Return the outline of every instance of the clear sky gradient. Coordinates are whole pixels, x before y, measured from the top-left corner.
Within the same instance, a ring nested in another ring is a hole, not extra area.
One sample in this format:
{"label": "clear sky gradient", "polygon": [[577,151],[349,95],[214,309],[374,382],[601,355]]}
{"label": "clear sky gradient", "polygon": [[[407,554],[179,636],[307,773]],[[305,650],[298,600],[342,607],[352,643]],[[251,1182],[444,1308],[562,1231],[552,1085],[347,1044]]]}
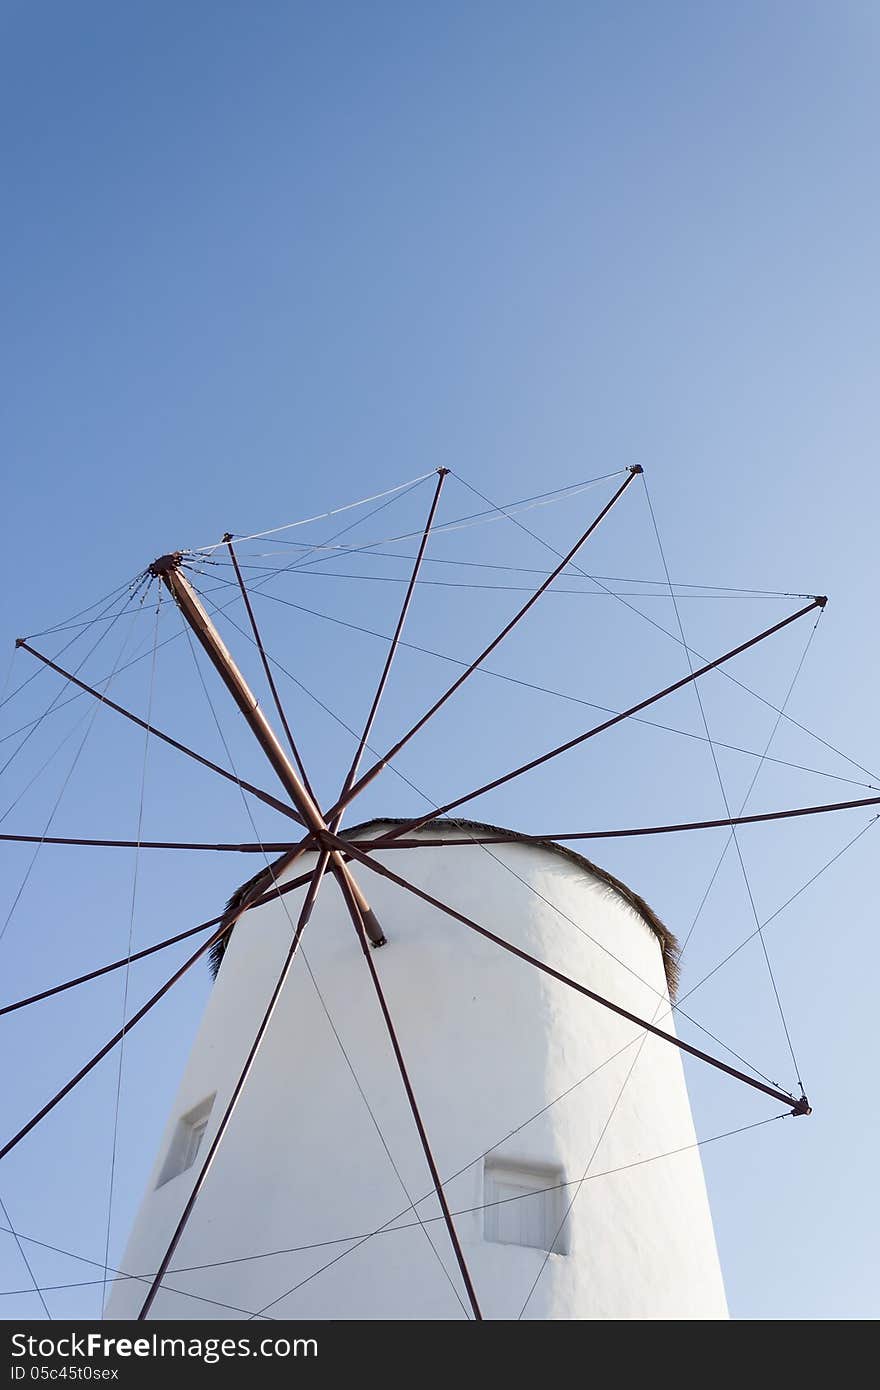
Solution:
{"label": "clear sky gradient", "polygon": [[[0,9],[4,535],[0,635],[4,648],[91,603],[163,551],[306,517],[446,465],[445,521],[482,507],[465,483],[503,503],[642,463],[674,580],[831,596],[791,699],[790,713],[832,746],[783,723],[749,802],[752,810],[860,796],[880,782],[876,718],[878,207],[878,9],[871,3],[451,4],[3,3]],[[768,928],[766,941],[813,1114],[708,1145],[704,1160],[731,1309],[736,1318],[847,1318],[877,1316],[876,863],[880,831],[869,830]],[[132,916],[133,853],[44,847],[16,903],[33,851],[3,846],[0,976],[5,1001],[126,952],[212,915],[258,864],[244,857],[140,855]],[[614,709],[630,704],[686,671],[684,651],[638,614],[675,628],[663,576],[642,482],[637,482],[583,555],[590,573],[634,578],[634,611],[571,575],[492,660],[493,669]],[[361,721],[386,648],[377,637],[329,625],[305,607],[387,634],[394,626],[407,560],[363,555],[277,580],[259,609],[270,649],[333,714],[285,677],[282,688],[321,796],[332,800],[352,751],[345,724]],[[722,796],[705,742],[630,724],[471,806],[471,815],[533,831],[560,831],[724,815]],[[20,1232],[103,1265],[118,1075],[112,1058],[1,1166],[0,1195]],[[402,756],[399,769],[437,804],[597,722],[594,709],[479,676]],[[122,1072],[109,1256],[117,1263],[210,983],[199,967],[127,1043]],[[3,1136],[13,1131],[120,1022],[124,983],[119,975],[0,1021],[4,1061]],[[144,755],[141,734],[100,710],[53,820],[53,834],[135,835]],[[696,1019],[787,1088],[797,1082],[759,944],[754,941],[688,1002]],[[421,587],[407,632],[412,642],[468,660],[508,617],[536,575],[445,565],[425,578],[510,588]],[[726,838],[724,832],[592,845],[590,853],[641,891],[679,936],[686,936]],[[167,750],[151,748],[144,781],[143,833],[148,838],[253,839],[238,793]],[[759,918],[767,918],[870,822],[862,812],[744,831],[740,841]],[[66,781],[90,712],[82,701],[49,716],[1,778],[3,829],[40,834]],[[153,685],[153,718],[218,761],[228,761],[182,640],[161,651]],[[685,957],[685,990],[755,928],[739,863],[728,853]],[[711,657],[795,609],[796,598],[691,596],[679,608],[692,647]],[[706,1138],[775,1114],[773,1103],[695,1064],[687,1068],[697,1132]],[[456,668],[410,650],[402,654],[374,738],[384,749],[448,682]],[[434,557],[542,570],[551,559],[542,544],[505,522],[437,537]],[[705,681],[705,714],[718,740],[759,751],[774,729],[774,711],[718,675]],[[784,698],[812,626],[806,619],[738,663],[734,673],[776,705]],[[568,545],[609,495],[610,483],[522,517],[552,547]],[[42,1315],[15,1240],[0,1234],[0,1317]],[[83,670],[96,679],[152,638],[153,606],[115,626]],[[428,482],[350,533],[361,543],[416,529],[428,505]],[[102,1270],[35,1244],[23,1246],[42,1285],[100,1279]],[[43,673],[1,710],[3,737],[39,715],[60,685]],[[363,801],[363,814],[422,812],[419,794],[387,773]],[[220,691],[215,702],[232,758],[245,776],[270,784]],[[731,804],[744,797],[757,759],[722,748],[717,759]],[[101,1285],[45,1293],[53,1317],[96,1314]],[[184,956],[179,949],[131,970],[129,1012]],[[112,692],[143,714],[151,688],[149,658],[122,673]],[[703,730],[692,690],[651,713],[692,734]],[[287,535],[317,543],[347,522],[345,517]],[[281,836],[283,820],[258,806],[259,834]],[[255,684],[259,677],[243,637],[225,627]],[[248,564],[269,564],[270,544],[248,544]],[[19,652],[8,690],[35,669]],[[57,652],[71,631],[33,639]],[[206,589],[229,575],[218,567],[198,580]],[[100,628],[69,649],[81,660]],[[159,640],[177,631],[166,606]]]}

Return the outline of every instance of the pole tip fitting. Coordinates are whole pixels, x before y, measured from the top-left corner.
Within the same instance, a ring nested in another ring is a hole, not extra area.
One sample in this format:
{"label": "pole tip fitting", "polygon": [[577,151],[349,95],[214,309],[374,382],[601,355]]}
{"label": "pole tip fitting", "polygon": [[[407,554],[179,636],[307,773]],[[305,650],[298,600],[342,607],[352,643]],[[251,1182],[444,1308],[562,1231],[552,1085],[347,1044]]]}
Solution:
{"label": "pole tip fitting", "polygon": [[643,474],[644,470],[642,465],[638,464],[629,467],[628,471],[632,474]]}
{"label": "pole tip fitting", "polygon": [[158,557],[148,568],[149,574],[155,578],[161,578],[180,567],[183,557],[183,552],[177,551]]}
{"label": "pole tip fitting", "polygon": [[22,637],[15,638],[15,648],[17,649],[24,645],[26,639]]}
{"label": "pole tip fitting", "polygon": [[439,477],[443,478],[449,474],[450,471],[451,470],[445,467],[441,467],[436,470]]}
{"label": "pole tip fitting", "polygon": [[372,909],[368,907],[361,913],[366,936],[372,947],[377,948],[385,944],[387,940],[381,925]]}
{"label": "pole tip fitting", "polygon": [[806,1097],[803,1093],[797,1102],[791,1112],[792,1116],[807,1116],[812,1113],[812,1109]]}
{"label": "pole tip fitting", "polygon": [[222,538],[222,543],[230,543],[233,539],[233,533],[227,531]]}
{"label": "pole tip fitting", "polygon": [[814,596],[814,600],[817,606],[824,609],[828,601],[826,594],[821,596]]}

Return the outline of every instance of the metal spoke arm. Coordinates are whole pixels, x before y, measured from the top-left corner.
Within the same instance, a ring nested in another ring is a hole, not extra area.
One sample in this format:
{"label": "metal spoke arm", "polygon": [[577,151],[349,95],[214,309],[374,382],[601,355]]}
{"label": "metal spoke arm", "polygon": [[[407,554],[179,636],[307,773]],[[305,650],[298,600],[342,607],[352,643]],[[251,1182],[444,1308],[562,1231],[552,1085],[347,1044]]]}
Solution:
{"label": "metal spoke arm", "polygon": [[[670,831],[720,827],[808,815],[880,804],[880,797],[707,822],[695,822],[672,826],[642,828],[626,831],[592,832],[547,836],[531,836],[519,834],[472,835],[459,837],[398,839],[382,845],[381,849],[433,848],[528,842],[548,844],[558,841],[666,833]],[[0,1017],[106,974],[173,945],[222,921],[221,916],[161,941],[143,950],[23,999],[0,1007]],[[199,845],[158,842],[142,842],[139,848],[202,849],[253,852],[283,852],[292,850],[288,844]],[[109,845],[131,848],[138,844],[134,841],[117,841],[52,839],[36,836],[19,836],[3,835],[2,839],[41,843]],[[312,876],[306,872],[284,884],[278,884],[250,905],[255,906],[275,899],[306,884]],[[377,844],[376,840],[346,840],[345,860],[349,860],[356,849],[369,854]],[[312,848],[314,842],[310,839],[299,852]]]}
{"label": "metal spoke arm", "polygon": [[222,538],[226,544],[243,599],[263,668],[277,712],[289,744],[301,778],[310,796],[314,799],[314,793],[311,786],[296,743],[285,713],[258,627],[252,605],[232,542],[233,538],[230,532]]}
{"label": "metal spoke arm", "polygon": [[[212,947],[229,934],[246,911],[262,905],[302,886],[313,879],[313,871],[264,893],[253,888],[236,908],[186,931],[146,949],[141,955],[151,954],[201,931],[216,928],[197,949],[159,988],[146,1002],[108,1041],[0,1150],[0,1160],[8,1153],[88,1075],[100,1062],[152,1009],[161,999]],[[8,1013],[118,968],[139,957],[132,956],[3,1008],[0,1012]]]}
{"label": "metal spoke arm", "polygon": [[[827,600],[823,597],[816,597],[809,604],[715,659],[627,709],[584,732],[483,785],[419,817],[400,826],[374,842],[375,847],[379,848],[420,828],[429,822],[541,766],[685,687],[818,608],[824,607]],[[355,793],[359,784],[356,783],[351,794]]]}
{"label": "metal spoke arm", "polygon": [[139,951],[97,968],[65,982],[52,986],[32,995],[0,1007],[0,1017],[41,1001],[119,969],[128,967],[133,963],[170,947],[218,924],[225,919],[221,916],[165,939]]}
{"label": "metal spoke arm", "polygon": [[441,708],[515,627],[566,567],[601,523],[636,477],[643,471],[639,464],[627,470],[628,476],[605,506],[554,569],[502,630],[407,732],[350,787],[328,814],[329,821],[364,789]]}
{"label": "metal spoke arm", "polygon": [[[455,835],[433,838],[420,836],[412,839],[397,838],[380,841],[376,839],[358,840],[347,839],[345,843],[367,851],[374,847],[385,849],[440,847],[532,842],[536,844],[650,836],[707,829],[724,828],[813,816],[842,811],[880,806],[879,796],[708,820],[618,829],[537,834],[504,831]],[[446,822],[453,831],[457,826],[454,819]]]}
{"label": "metal spoke arm", "polygon": [[138,960],[168,948],[203,931],[222,925],[222,930],[213,936],[206,949],[231,932],[236,922],[245,911],[263,905],[310,883],[313,871],[309,871],[283,884],[276,883],[270,890],[251,895],[233,915],[228,911],[193,927],[157,942],[144,949],[32,995],[0,1007],[0,1017],[125,967]]}
{"label": "metal spoke arm", "polygon": [[0,1148],[0,1160],[4,1157],[61,1102],[141,1020],[182,976],[229,930],[231,924],[219,927],[147,1001],[90,1059],[47,1103]]}
{"label": "metal spoke arm", "polygon": [[[372,703],[356,750],[344,782],[338,803],[342,806],[355,781],[387,683],[415,590],[445,480],[450,470],[441,467],[438,471],[438,480],[426,523],[405,594],[398,620]],[[332,820],[333,832],[338,832],[343,813],[342,809]]]}
{"label": "metal spoke arm", "polygon": [[254,1064],[287,980],[304,930],[311,916],[330,857],[330,850],[323,850],[315,867],[284,962],[241,1071],[234,1087],[215,1134],[192,1188],[188,1199],[136,1320],[146,1320],[215,1159]]}
{"label": "metal spoke arm", "polygon": [[[434,848],[531,842],[538,844],[573,841],[649,836],[762,823],[880,806],[879,796],[716,819],[606,830],[534,833],[502,831],[432,838],[423,836],[411,839],[397,838],[381,843],[382,849]],[[315,840],[310,836],[295,846],[288,841],[236,842],[193,842],[105,839],[0,833],[0,842],[26,843],[65,846],[249,853],[289,853],[297,849],[301,854],[314,846]],[[379,843],[376,839],[356,840],[346,839],[346,843],[368,852]],[[455,830],[456,822],[452,819],[448,824]]]}
{"label": "metal spoke arm", "polygon": [[357,904],[344,881],[340,880],[340,888],[364,955],[381,1010],[390,1042],[427,1163],[460,1271],[469,1299],[475,1320],[482,1320],[483,1316],[455,1226],[440,1176],[411,1082],[386,998],[368,942]]}
{"label": "metal spoke arm", "polygon": [[[560,841],[668,833],[672,831],[723,827],[879,805],[880,797],[704,822],[692,822],[679,825],[639,828],[625,831],[581,832],[558,835],[493,834],[438,838],[423,837],[395,840],[378,846],[383,850],[422,848],[462,847],[523,842],[547,845]],[[220,917],[159,942],[141,951],[11,1004],[0,1006],[0,1016],[91,980],[168,947],[221,921]],[[141,842],[139,848],[202,849],[253,852],[289,852],[289,861],[295,852],[304,853],[315,844],[310,837],[301,847],[291,847],[287,843],[195,845],[166,842]],[[136,841],[120,841],[49,839],[43,837],[3,835],[0,839],[42,843],[135,847]],[[311,874],[305,873],[283,884],[278,884],[250,905],[256,906],[301,887],[309,881]],[[342,857],[349,861],[355,849],[369,855],[379,841],[345,839],[346,850]]]}
{"label": "metal spoke arm", "polygon": [[[506,940],[389,869],[374,858],[349,843],[348,847],[355,858],[371,870],[421,899],[545,974],[683,1051],[782,1103],[792,1107],[792,1113],[800,1115],[812,1113],[805,1097],[797,1098],[787,1092],[753,1078],[713,1056],[678,1038],[601,995]],[[328,844],[344,845],[343,841],[329,834],[325,837]]]}
{"label": "metal spoke arm", "polygon": [[[252,853],[284,853],[293,848],[289,841],[277,842],[270,841],[237,843],[231,842],[188,842],[84,838],[4,833],[0,835],[0,842],[31,843],[42,845],[61,845],[85,847],[152,849]],[[307,844],[310,848],[312,841],[309,836]]]}
{"label": "metal spoke arm", "polygon": [[34,648],[24,639],[18,638],[15,645],[27,651],[48,667],[86,693],[91,695],[103,705],[124,717],[154,737],[174,748],[255,796],[278,811],[302,824],[302,819],[292,807],[221,767],[132,713],[57,664]]}

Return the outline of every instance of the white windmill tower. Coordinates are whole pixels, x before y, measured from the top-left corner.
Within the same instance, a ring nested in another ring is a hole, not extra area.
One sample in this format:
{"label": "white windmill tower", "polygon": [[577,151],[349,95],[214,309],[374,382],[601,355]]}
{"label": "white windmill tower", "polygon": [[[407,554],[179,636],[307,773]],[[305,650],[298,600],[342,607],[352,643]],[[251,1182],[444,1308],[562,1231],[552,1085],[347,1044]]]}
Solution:
{"label": "white windmill tower", "polygon": [[[489,1318],[724,1318],[726,1304],[700,1159],[679,1054],[634,1025],[506,954],[421,899],[401,904],[399,887],[378,878],[370,899],[390,938],[376,963],[481,1313]],[[338,893],[326,893],[314,909],[303,959],[288,978],[253,1071],[153,1307],[152,1316],[229,1318],[262,1311],[268,1317],[458,1319],[471,1311],[362,955]],[[650,909],[623,885],[573,852],[507,834],[488,856],[478,841],[494,828],[446,822],[424,827],[415,838],[451,843],[386,851],[379,862],[535,956],[558,961],[568,973],[642,1017],[668,1013],[668,974],[674,943]],[[306,886],[249,912],[231,935],[121,1267],[128,1271],[156,1271],[235,1084],[287,950]],[[117,1281],[107,1315],[134,1318],[145,1300],[143,1282]],[[634,1159],[684,1147],[674,1158],[629,1171]],[[372,823],[353,832],[363,844],[392,828],[390,823]],[[561,935],[559,911],[584,927]],[[272,888],[273,875],[264,872],[257,887]]]}

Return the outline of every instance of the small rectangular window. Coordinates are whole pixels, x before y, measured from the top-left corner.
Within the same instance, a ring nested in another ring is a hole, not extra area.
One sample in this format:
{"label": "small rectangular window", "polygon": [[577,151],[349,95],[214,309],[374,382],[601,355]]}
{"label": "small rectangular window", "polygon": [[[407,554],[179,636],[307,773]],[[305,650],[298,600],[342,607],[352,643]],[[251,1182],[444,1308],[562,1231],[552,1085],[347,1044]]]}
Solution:
{"label": "small rectangular window", "polygon": [[564,1254],[568,1252],[566,1215],[567,1203],[563,1172],[557,1167],[527,1167],[504,1160],[486,1159],[484,1166],[484,1238],[491,1242],[521,1246]]}
{"label": "small rectangular window", "polygon": [[178,1122],[157,1185],[160,1186],[193,1166],[201,1149],[215,1100],[216,1092],[185,1114]]}
{"label": "small rectangular window", "polygon": [[189,1132],[187,1138],[187,1146],[183,1166],[184,1170],[192,1165],[198,1154],[207,1126],[207,1117],[197,1122],[189,1125]]}

